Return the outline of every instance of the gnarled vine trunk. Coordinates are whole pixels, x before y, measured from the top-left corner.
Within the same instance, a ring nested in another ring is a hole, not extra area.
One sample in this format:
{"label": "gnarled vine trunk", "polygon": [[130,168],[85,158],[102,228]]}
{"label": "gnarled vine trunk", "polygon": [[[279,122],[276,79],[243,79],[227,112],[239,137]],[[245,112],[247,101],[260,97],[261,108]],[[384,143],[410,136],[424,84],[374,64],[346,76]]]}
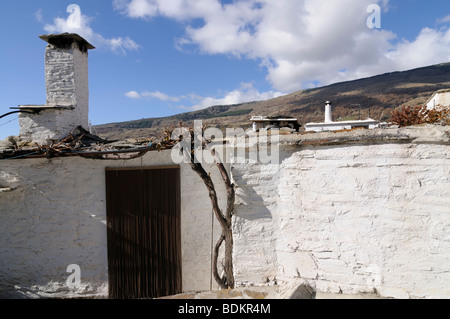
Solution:
{"label": "gnarled vine trunk", "polygon": [[[213,261],[213,276],[222,289],[234,288],[235,284],[234,279],[232,254],[233,250],[232,218],[234,210],[235,194],[234,186],[226,169],[220,158],[216,153],[214,149],[209,148],[208,144],[205,140],[205,148],[209,150],[214,157],[215,163],[218,168],[227,190],[227,205],[225,214],[223,213],[218,204],[218,199],[214,184],[210,176],[205,170],[201,164],[195,160],[195,154],[192,154],[190,163],[191,167],[200,177],[203,181],[208,191],[214,214],[220,225],[222,230],[221,236],[220,237],[214,248]],[[219,251],[224,242],[225,243],[224,270],[224,275],[221,277],[218,271],[218,261]]]}
{"label": "gnarled vine trunk", "polygon": [[[173,145],[179,143],[181,153],[188,159],[191,167],[200,177],[203,181],[208,191],[214,214],[221,227],[222,232],[213,250],[213,276],[222,289],[234,288],[235,286],[233,267],[233,246],[232,217],[234,213],[235,191],[234,186],[222,160],[213,148],[210,147],[209,142],[203,136],[204,129],[197,133],[193,128],[184,128],[180,122],[179,125],[166,128],[164,141],[157,145],[161,148],[167,144]],[[196,152],[205,150],[209,151],[214,158],[215,163],[225,184],[227,192],[227,204],[225,214],[219,207],[215,186],[211,178],[210,174],[206,172],[201,162],[197,159]],[[224,250],[225,250],[223,269],[224,274],[221,276],[218,269],[218,263],[219,251],[223,244],[225,244]],[[195,141],[199,142],[202,147],[198,150],[194,149],[196,145]]]}

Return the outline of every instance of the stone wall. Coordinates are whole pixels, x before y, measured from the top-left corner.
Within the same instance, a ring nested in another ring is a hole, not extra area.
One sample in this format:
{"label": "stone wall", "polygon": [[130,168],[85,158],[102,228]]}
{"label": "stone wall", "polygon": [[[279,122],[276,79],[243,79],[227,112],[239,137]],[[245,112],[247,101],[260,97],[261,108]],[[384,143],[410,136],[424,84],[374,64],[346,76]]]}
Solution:
{"label": "stone wall", "polygon": [[88,74],[88,54],[80,51],[76,43],[69,49],[61,49],[47,46],[45,64],[46,91],[47,105],[72,106],[75,107],[71,114],[65,121],[71,125],[70,131],[75,126],[80,125],[87,128],[88,124],[89,99]]}
{"label": "stone wall", "polygon": [[235,239],[235,262],[236,280],[242,284],[276,282],[280,284],[300,279],[307,280],[320,292],[349,294],[376,293],[384,297],[407,298],[450,298],[450,221],[450,167],[449,128],[435,126],[401,130],[393,129],[340,133],[326,133],[282,138],[280,147],[281,165],[234,165],[232,171],[238,187],[237,211],[234,225]]}

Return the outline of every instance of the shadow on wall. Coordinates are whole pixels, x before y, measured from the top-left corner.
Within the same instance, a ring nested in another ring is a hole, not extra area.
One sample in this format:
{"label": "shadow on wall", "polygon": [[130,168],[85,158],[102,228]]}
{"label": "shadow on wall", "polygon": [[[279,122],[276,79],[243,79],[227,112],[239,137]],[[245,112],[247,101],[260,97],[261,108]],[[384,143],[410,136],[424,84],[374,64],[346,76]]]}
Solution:
{"label": "shadow on wall", "polygon": [[278,182],[283,161],[293,155],[288,151],[279,152],[278,164],[272,163],[261,165],[259,162],[253,165],[249,164],[245,164],[233,165],[231,169],[236,188],[236,198],[235,207],[237,216],[246,220],[251,221],[262,219],[273,219],[271,208],[276,206],[278,197]]}
{"label": "shadow on wall", "polygon": [[[249,186],[239,186],[236,191],[238,199],[236,205],[235,203],[235,208],[238,213],[239,217],[250,221],[254,221],[260,219],[272,219],[272,214],[268,208],[263,205],[264,201],[262,196],[257,193],[253,187]],[[239,184],[243,181],[239,182]]]}

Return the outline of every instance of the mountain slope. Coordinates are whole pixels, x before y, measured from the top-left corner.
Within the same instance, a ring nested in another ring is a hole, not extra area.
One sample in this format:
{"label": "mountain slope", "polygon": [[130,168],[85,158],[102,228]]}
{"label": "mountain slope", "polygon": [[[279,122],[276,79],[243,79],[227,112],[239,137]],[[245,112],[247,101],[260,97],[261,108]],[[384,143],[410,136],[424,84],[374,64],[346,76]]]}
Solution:
{"label": "mountain slope", "polygon": [[164,127],[182,121],[188,125],[194,120],[201,120],[210,125],[222,128],[229,127],[239,127],[248,128],[252,125],[249,120],[254,115],[272,116],[283,115],[297,118],[299,123],[303,125],[309,122],[322,122],[324,114],[324,105],[327,100],[333,102],[333,120],[344,119],[364,119],[368,117],[383,121],[389,118],[391,110],[403,105],[424,105],[435,91],[450,87],[450,62],[401,72],[394,72],[356,80],[338,83],[318,88],[303,90],[270,100],[223,106],[214,106],[203,110],[185,113],[163,118],[153,118],[94,126],[95,133],[104,138],[115,139],[121,139],[135,137],[160,137]]}

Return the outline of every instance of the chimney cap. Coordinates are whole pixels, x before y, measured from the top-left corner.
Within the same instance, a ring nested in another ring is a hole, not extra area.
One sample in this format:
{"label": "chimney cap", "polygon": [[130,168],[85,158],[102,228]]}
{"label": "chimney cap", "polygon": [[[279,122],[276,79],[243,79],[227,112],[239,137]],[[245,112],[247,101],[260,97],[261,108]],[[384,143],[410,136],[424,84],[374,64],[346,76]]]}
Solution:
{"label": "chimney cap", "polygon": [[60,34],[56,34],[42,35],[38,37],[50,44],[55,46],[59,48],[67,48],[71,46],[75,41],[77,44],[81,51],[85,52],[89,49],[95,49],[95,47],[88,42],[84,38],[77,34],[73,33],[64,33]]}

